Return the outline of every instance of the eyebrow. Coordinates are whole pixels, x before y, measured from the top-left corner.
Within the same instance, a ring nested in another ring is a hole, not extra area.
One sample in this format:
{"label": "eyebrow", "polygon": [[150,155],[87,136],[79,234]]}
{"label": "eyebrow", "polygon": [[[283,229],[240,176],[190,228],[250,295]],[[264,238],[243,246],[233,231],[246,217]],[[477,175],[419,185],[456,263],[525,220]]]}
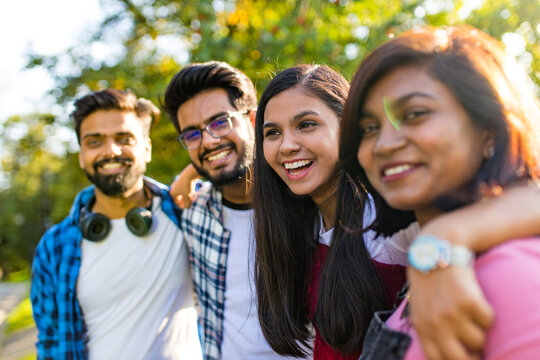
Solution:
{"label": "eyebrow", "polygon": [[[436,97],[426,93],[416,91],[418,92],[413,92],[405,95],[395,100],[391,101],[398,106],[403,106],[406,102],[415,97],[419,97],[431,99],[436,99]],[[362,110],[361,114],[360,115],[360,119],[365,118],[375,118],[375,114],[374,116],[370,111],[366,110]]]}
{"label": "eyebrow", "polygon": [[[290,123],[293,123],[309,115],[315,115],[320,116],[320,114],[315,111],[310,110],[307,110],[303,111],[294,116],[290,121]],[[263,129],[266,128],[273,127],[277,127],[279,126],[275,123],[264,123],[263,125]]]}
{"label": "eyebrow", "polygon": [[412,98],[416,97],[420,97],[432,99],[435,99],[435,97],[429,94],[422,92],[412,92],[401,97],[394,101],[398,106],[401,106]]}
{"label": "eyebrow", "polygon": [[[222,112],[224,111],[217,113],[208,118],[203,121],[203,126],[207,125],[212,121],[218,118],[219,117],[226,115],[229,115],[229,112]],[[193,130],[201,130],[202,128],[194,126],[195,125],[190,125],[180,131],[183,132]]]}
{"label": "eyebrow", "polygon": [[[90,137],[104,137],[108,135],[101,133],[91,133],[83,136],[82,139],[84,139]],[[124,136],[128,135],[131,136],[134,134],[130,132],[117,132],[112,136]]]}

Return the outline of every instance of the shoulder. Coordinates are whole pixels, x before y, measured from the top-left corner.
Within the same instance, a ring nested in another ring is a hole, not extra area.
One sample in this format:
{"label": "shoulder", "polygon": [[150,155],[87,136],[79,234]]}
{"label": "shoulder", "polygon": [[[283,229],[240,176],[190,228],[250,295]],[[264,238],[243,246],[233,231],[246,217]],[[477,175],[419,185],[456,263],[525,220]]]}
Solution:
{"label": "shoulder", "polygon": [[201,185],[199,189],[196,201],[196,203],[200,204],[204,204],[213,199],[219,198],[219,201],[221,201],[221,192],[218,188],[214,187],[212,183],[208,181],[201,183]]}
{"label": "shoulder", "polygon": [[72,252],[71,250],[77,246],[78,241],[82,236],[80,232],[79,227],[74,224],[72,217],[68,216],[61,222],[53,226],[47,230],[40,240],[36,248],[34,256],[34,262],[36,264],[54,261],[54,259],[58,259],[66,252]]}
{"label": "shoulder", "polygon": [[149,189],[152,194],[158,196],[163,199],[168,201],[172,201],[172,198],[169,193],[169,187],[166,185],[159,182],[158,181],[148,177],[144,177],[144,185]]}
{"label": "shoulder", "polygon": [[[531,237],[533,238],[512,239],[492,248],[479,256],[475,263],[476,272],[481,274],[487,270],[497,273],[503,273],[509,270],[508,268],[512,268],[511,272],[520,272],[531,268],[540,269],[540,237]],[[501,267],[506,268],[506,270],[498,269]]]}
{"label": "shoulder", "polygon": [[62,253],[73,253],[72,249],[77,246],[82,236],[78,224],[79,220],[80,208],[92,198],[94,194],[94,190],[93,186],[89,186],[78,193],[74,200],[70,213],[61,222],[50,227],[44,234],[37,245],[34,260],[44,256],[50,257],[58,256]]}
{"label": "shoulder", "polygon": [[493,248],[480,256],[475,263],[475,270],[481,287],[487,299],[495,311],[495,323],[489,331],[485,352],[486,358],[491,359],[524,358],[535,358],[540,350],[540,309],[537,297],[530,294],[540,294],[540,238],[535,238],[510,240]]}
{"label": "shoulder", "polygon": [[219,208],[221,204],[222,196],[221,191],[217,188],[213,186],[212,182],[203,182],[197,193],[197,196],[195,200],[192,204],[190,208],[186,209],[192,212],[205,211],[209,207],[216,207],[217,203]]}
{"label": "shoulder", "polygon": [[479,281],[487,296],[498,294],[502,297],[513,294],[512,296],[530,286],[534,286],[540,294],[540,278],[537,273],[540,273],[540,237],[535,238],[517,239],[510,240],[495,247],[480,255],[475,262],[475,271]]}

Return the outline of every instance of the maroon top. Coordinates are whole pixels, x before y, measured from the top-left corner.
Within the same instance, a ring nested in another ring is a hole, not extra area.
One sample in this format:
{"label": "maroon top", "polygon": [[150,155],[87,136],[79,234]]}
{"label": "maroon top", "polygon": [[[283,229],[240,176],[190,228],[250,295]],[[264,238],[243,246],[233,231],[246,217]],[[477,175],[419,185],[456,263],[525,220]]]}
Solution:
{"label": "maroon top", "polygon": [[[405,267],[400,265],[381,263],[372,259],[374,266],[383,285],[383,289],[385,294],[387,308],[390,309],[393,305],[397,294],[404,284],[406,279]],[[329,247],[323,244],[319,243],[317,252],[314,258],[309,288],[309,318],[313,320],[317,302],[317,296],[321,270],[328,251]],[[314,349],[313,360],[357,360],[361,353],[361,350],[349,355],[344,355],[330,347],[321,337],[317,328],[315,327],[316,332],[314,344]]]}

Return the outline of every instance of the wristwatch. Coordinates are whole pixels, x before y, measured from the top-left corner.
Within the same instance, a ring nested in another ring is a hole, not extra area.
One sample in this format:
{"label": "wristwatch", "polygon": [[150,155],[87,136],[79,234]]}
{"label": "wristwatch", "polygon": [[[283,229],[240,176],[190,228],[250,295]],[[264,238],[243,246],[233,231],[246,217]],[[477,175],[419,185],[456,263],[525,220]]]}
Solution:
{"label": "wristwatch", "polygon": [[420,235],[414,239],[408,249],[408,263],[414,268],[425,274],[433,270],[450,266],[465,267],[469,267],[473,265],[475,257],[474,253],[466,247],[461,245],[452,245],[447,241],[431,235]]}

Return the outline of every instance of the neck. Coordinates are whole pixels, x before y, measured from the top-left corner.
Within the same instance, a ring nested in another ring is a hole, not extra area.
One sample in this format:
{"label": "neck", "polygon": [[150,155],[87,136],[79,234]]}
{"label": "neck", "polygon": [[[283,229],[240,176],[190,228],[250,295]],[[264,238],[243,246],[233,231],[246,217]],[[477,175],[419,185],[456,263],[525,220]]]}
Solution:
{"label": "neck", "polygon": [[125,216],[129,210],[135,207],[146,207],[149,203],[149,198],[145,192],[142,179],[133,187],[118,197],[113,197],[106,195],[96,188],[95,191],[95,203],[91,211],[100,213],[112,219],[117,219],[125,217]]}
{"label": "neck", "polygon": [[247,204],[251,203],[252,199],[251,194],[251,181],[243,176],[234,182],[223,186],[222,189],[223,198],[232,203],[237,204]]}
{"label": "neck", "polygon": [[328,230],[335,226],[335,217],[337,202],[336,195],[336,191],[326,199],[316,204],[317,207],[322,216],[324,230]]}
{"label": "neck", "polygon": [[335,224],[335,217],[337,202],[337,192],[339,185],[340,173],[337,169],[331,179],[330,178],[324,187],[311,195],[312,200],[313,200],[322,216],[323,220],[323,225],[326,230],[333,228]]}
{"label": "neck", "polygon": [[434,208],[426,208],[428,209],[424,209],[415,211],[415,216],[420,227],[423,227],[426,223],[435,218],[441,215],[442,213],[441,211]]}

